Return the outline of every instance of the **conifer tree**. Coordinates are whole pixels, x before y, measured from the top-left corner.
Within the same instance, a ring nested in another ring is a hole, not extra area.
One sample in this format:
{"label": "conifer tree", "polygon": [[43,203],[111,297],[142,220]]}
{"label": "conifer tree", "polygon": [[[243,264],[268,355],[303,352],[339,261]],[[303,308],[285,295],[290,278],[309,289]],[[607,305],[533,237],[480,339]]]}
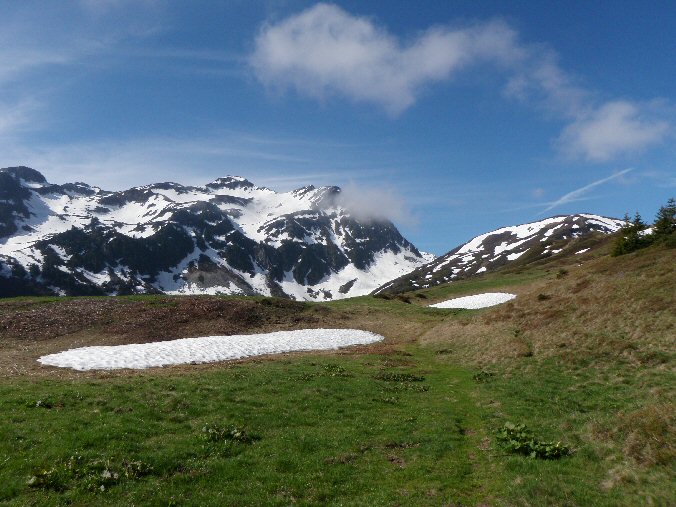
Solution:
{"label": "conifer tree", "polygon": [[619,235],[610,254],[616,256],[626,254],[645,247],[649,245],[652,240],[643,233],[647,226],[637,210],[632,220],[626,212],[624,218],[625,225],[619,231]]}
{"label": "conifer tree", "polygon": [[653,226],[653,233],[656,238],[659,238],[668,236],[676,231],[676,202],[674,198],[670,198],[665,206],[660,207]]}

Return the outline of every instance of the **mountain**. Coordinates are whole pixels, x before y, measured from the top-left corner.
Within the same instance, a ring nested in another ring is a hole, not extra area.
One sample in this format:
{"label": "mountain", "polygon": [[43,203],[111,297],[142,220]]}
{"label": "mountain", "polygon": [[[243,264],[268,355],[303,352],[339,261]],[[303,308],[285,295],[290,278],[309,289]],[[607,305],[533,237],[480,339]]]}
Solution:
{"label": "mountain", "polygon": [[87,295],[150,293],[271,295],[303,300],[329,300],[366,294],[390,280],[416,268],[433,258],[419,251],[401,235],[392,222],[359,220],[340,204],[341,188],[309,186],[281,194],[240,177],[228,175],[199,188],[175,183],[160,183],[111,192],[82,183],[50,184],[39,171],[26,167],[0,168],[0,295],[40,294]]}
{"label": "mountain", "polygon": [[502,228],[479,236],[405,275],[391,281],[376,289],[373,294],[384,292],[402,292],[433,286],[500,268],[509,264],[529,264],[552,256],[583,253],[588,249],[583,240],[596,236],[610,234],[616,231],[625,223],[621,220],[590,214],[556,216],[535,222]]}

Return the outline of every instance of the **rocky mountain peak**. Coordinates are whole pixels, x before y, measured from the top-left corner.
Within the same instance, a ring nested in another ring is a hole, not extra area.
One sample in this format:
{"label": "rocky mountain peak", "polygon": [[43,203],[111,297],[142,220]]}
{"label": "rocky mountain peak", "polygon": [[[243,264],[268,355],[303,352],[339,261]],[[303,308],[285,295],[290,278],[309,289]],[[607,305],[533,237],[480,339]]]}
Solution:
{"label": "rocky mountain peak", "polygon": [[389,222],[362,223],[333,200],[339,188],[308,186],[293,192],[274,192],[235,175],[219,178],[203,187],[193,187],[167,182],[110,192],[81,183],[52,185],[31,168],[9,168],[0,172],[0,277],[8,277],[20,293],[107,294],[159,292],[180,294],[189,293],[262,294],[313,300],[324,300],[366,294],[388,280],[425,263],[421,253]]}
{"label": "rocky mountain peak", "polygon": [[245,178],[240,176],[227,176],[218,178],[212,182],[207,184],[206,187],[212,189],[216,190],[231,189],[231,190],[238,189],[251,189],[256,188],[254,184]]}
{"label": "rocky mountain peak", "polygon": [[45,184],[48,182],[43,175],[38,171],[34,169],[24,166],[17,166],[15,167],[11,167],[1,168],[0,172],[7,174],[18,180],[22,180],[28,183]]}

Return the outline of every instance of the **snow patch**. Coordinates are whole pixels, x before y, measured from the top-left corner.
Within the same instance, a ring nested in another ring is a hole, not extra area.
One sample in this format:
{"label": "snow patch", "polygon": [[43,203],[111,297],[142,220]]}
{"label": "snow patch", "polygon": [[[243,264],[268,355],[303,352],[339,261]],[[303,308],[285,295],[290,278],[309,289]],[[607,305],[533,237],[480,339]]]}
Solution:
{"label": "snow patch", "polygon": [[430,307],[437,308],[450,308],[473,309],[477,309],[494,306],[516,298],[515,294],[495,292],[497,293],[483,293],[475,295],[456,298],[438,303],[430,305]]}
{"label": "snow patch", "polygon": [[121,369],[125,368],[140,369],[171,365],[205,363],[237,359],[254,356],[297,351],[322,350],[332,350],[347,346],[371,344],[383,340],[383,336],[366,331],[353,329],[306,329],[293,331],[283,331],[261,334],[201,337],[141,344],[135,344],[116,346],[97,346],[78,348],[40,357],[38,361],[44,365],[73,368],[82,371],[100,369]]}

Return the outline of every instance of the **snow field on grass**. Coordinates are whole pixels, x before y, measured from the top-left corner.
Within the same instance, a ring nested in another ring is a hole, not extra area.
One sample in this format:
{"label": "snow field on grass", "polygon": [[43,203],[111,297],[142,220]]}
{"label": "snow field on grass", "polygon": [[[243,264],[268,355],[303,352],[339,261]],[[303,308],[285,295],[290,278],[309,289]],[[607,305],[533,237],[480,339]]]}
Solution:
{"label": "snow field on grass", "polygon": [[504,303],[515,298],[516,295],[508,293],[493,292],[495,293],[484,293],[475,295],[456,298],[438,303],[430,305],[430,307],[437,308],[443,308],[478,309],[493,306]]}
{"label": "snow field on grass", "polygon": [[237,359],[254,356],[295,351],[330,350],[353,345],[363,345],[383,341],[383,336],[363,330],[347,329],[306,329],[293,331],[283,331],[260,334],[200,337],[150,343],[113,346],[97,346],[78,348],[40,357],[38,361],[44,365],[73,368],[80,371],[100,369],[121,369],[125,368],[140,369],[171,365],[205,363]]}

